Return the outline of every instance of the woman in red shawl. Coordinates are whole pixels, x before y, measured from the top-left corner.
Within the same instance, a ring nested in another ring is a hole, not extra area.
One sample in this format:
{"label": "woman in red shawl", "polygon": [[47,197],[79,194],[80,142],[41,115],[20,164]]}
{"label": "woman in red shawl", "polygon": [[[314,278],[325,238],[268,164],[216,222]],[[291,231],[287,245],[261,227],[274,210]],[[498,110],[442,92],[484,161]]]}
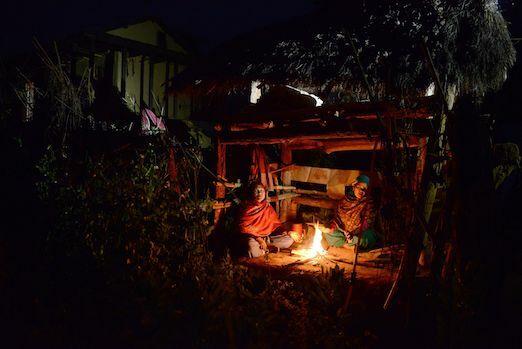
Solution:
{"label": "woman in red shawl", "polygon": [[281,223],[276,212],[266,199],[266,188],[261,184],[256,184],[250,192],[250,197],[242,204],[239,212],[238,223],[240,235],[247,243],[249,257],[258,257],[264,255],[268,249],[267,243],[281,249],[289,248],[293,244],[294,240],[286,233],[278,234],[281,230]]}

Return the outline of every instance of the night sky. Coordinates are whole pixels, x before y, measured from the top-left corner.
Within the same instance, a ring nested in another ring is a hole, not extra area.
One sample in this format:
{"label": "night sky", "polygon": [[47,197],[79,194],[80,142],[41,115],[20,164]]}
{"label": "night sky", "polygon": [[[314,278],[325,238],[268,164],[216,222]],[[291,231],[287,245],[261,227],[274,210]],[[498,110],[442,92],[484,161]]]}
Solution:
{"label": "night sky", "polygon": [[[317,0],[263,0],[259,1],[239,0],[94,0],[87,1],[57,0],[18,0],[6,5],[1,13],[0,27],[2,34],[0,38],[0,51],[3,55],[27,50],[32,47],[31,38],[36,37],[41,41],[59,40],[87,29],[98,29],[111,28],[130,23],[148,17],[156,17],[163,21],[172,31],[187,35],[192,38],[199,49],[204,52],[222,42],[232,38],[239,34],[311,12],[316,8]],[[507,19],[512,22],[511,30],[515,36],[522,36],[522,7],[518,0],[500,0],[500,4],[506,14]]]}
{"label": "night sky", "polygon": [[0,49],[4,52],[17,52],[31,48],[31,40],[34,35],[42,42],[54,39],[58,40],[83,30],[95,28],[99,29],[115,27],[151,16],[161,19],[171,30],[187,34],[194,39],[199,49],[204,51],[241,33],[307,13],[313,10],[315,6],[313,0],[264,0],[260,1],[234,0],[219,1],[215,0],[126,0],[104,0],[79,1],[65,0],[50,0],[44,1],[19,0],[12,2],[11,8],[4,12],[0,27],[2,31]]}

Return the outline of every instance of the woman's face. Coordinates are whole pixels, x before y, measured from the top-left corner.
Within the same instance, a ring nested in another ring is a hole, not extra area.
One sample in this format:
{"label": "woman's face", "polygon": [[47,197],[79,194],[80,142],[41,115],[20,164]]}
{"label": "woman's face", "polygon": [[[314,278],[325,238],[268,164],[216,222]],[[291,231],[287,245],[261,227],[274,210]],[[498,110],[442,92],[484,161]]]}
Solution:
{"label": "woman's face", "polygon": [[260,185],[256,186],[254,193],[254,197],[257,202],[261,202],[265,199],[266,195],[265,189],[261,186]]}
{"label": "woman's face", "polygon": [[363,198],[366,194],[367,189],[367,185],[366,183],[358,182],[353,185],[353,191],[356,198],[359,199]]}

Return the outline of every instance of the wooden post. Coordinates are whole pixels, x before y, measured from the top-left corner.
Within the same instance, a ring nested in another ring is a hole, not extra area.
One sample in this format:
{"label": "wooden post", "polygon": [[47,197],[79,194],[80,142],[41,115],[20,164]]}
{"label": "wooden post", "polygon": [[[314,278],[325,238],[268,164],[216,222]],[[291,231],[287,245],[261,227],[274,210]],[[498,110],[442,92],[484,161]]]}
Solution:
{"label": "wooden post", "polygon": [[[286,199],[281,202],[280,213],[280,221],[284,222],[290,219],[295,219],[295,212],[293,212],[291,216],[289,213],[291,199]],[[292,150],[288,145],[283,143],[281,146],[281,167],[282,167],[292,164]],[[283,186],[291,186],[291,171],[282,171],[281,175],[282,181]]]}
{"label": "wooden post", "polygon": [[103,75],[103,80],[108,83],[112,85],[113,81],[112,79],[114,72],[114,67],[115,55],[114,50],[110,50],[105,56],[105,61]]}
{"label": "wooden post", "polygon": [[[174,93],[173,98],[173,116],[175,119],[178,113],[177,98],[177,97]],[[174,62],[173,73],[173,77],[177,76],[179,66],[177,62]]]}
{"label": "wooden post", "polygon": [[418,149],[418,156],[416,168],[416,171],[413,182],[413,191],[416,195],[419,190],[425,165],[427,152],[427,137],[423,137],[419,140]]}
{"label": "wooden post", "polygon": [[154,79],[154,63],[152,58],[150,58],[149,61],[149,84],[148,103],[151,110],[154,105],[153,95]]}
{"label": "wooden post", "polygon": [[165,66],[165,80],[164,95],[165,111],[164,116],[165,114],[165,118],[168,118],[169,112],[169,105],[168,86],[169,86],[168,82],[170,78],[170,61],[166,59]]}
{"label": "wooden post", "polygon": [[[217,144],[217,169],[216,167],[217,176],[221,179],[225,179],[226,173],[226,145],[222,143],[218,137]],[[215,191],[215,196],[216,200],[224,199],[225,195],[225,186],[219,185],[216,184]],[[220,218],[222,209],[216,209],[214,212],[214,224],[216,224]]]}
{"label": "wooden post", "polygon": [[144,70],[145,66],[144,62],[145,60],[145,56],[143,55],[141,56],[140,67],[140,99],[139,101],[140,109],[143,109],[144,107],[143,102],[144,104]]}
{"label": "wooden post", "polygon": [[287,212],[287,216],[288,220],[293,219],[294,219],[297,217],[297,213],[299,204],[297,201],[290,199],[290,203],[288,205]]}
{"label": "wooden post", "polygon": [[122,52],[121,74],[121,85],[120,83],[121,89],[121,94],[125,99],[126,95],[126,79],[127,73],[128,55],[128,51],[125,49],[123,49]]}

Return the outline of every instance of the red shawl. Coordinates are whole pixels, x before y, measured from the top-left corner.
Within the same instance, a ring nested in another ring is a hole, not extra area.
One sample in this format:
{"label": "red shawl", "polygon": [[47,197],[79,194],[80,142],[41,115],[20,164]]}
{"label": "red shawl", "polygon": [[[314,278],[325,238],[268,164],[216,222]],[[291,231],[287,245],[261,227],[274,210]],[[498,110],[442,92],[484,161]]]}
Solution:
{"label": "red shawl", "polygon": [[248,202],[241,210],[239,218],[239,228],[241,233],[247,234],[259,237],[264,237],[270,234],[281,225],[277,214],[271,205],[265,199],[259,203],[254,201]]}

